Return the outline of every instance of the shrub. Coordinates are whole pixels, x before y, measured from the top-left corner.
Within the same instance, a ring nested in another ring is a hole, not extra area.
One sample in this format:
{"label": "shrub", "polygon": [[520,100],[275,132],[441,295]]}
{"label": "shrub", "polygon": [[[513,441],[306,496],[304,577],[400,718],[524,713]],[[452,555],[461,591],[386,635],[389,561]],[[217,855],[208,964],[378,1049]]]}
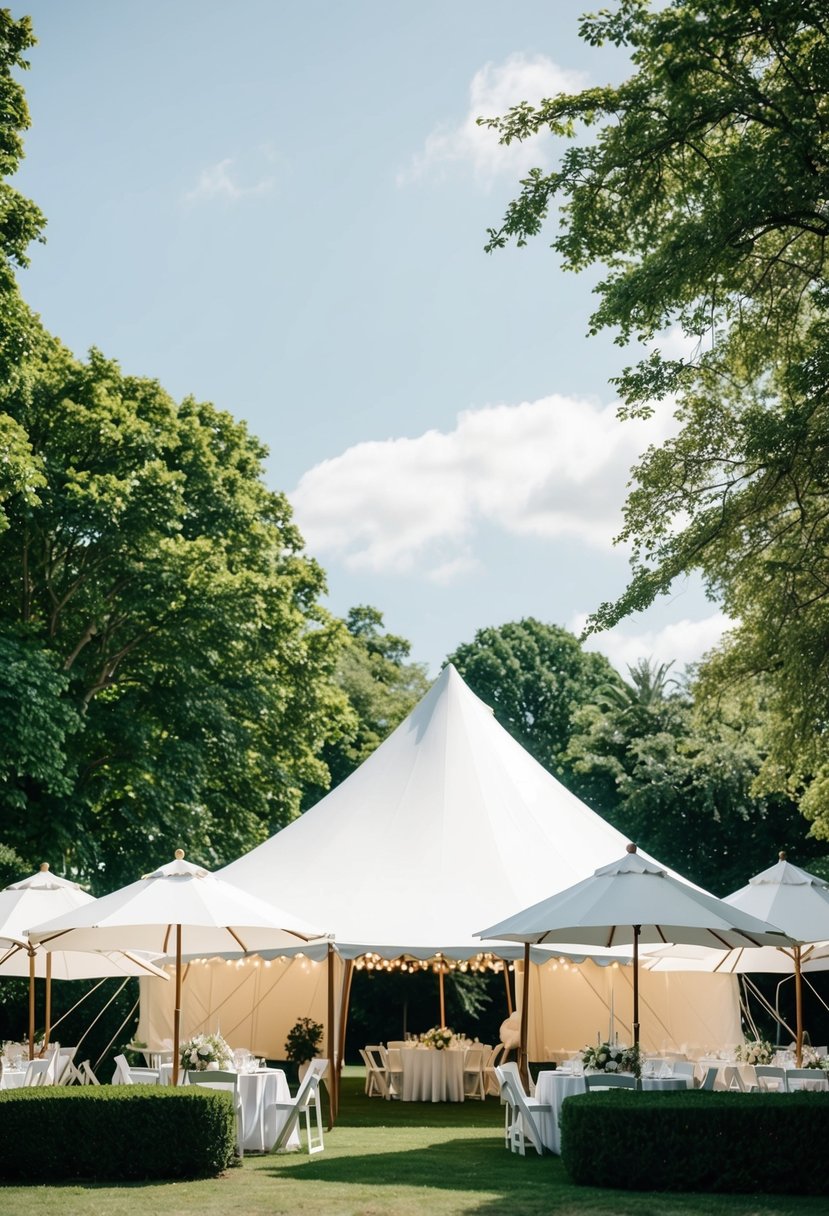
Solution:
{"label": "shrub", "polygon": [[563,1103],[561,1121],[563,1163],[575,1183],[642,1191],[763,1192],[798,1194],[829,1194],[829,1174],[817,1160],[811,1167],[804,1159],[804,1146],[825,1143],[829,1130],[829,1095],[809,1092],[786,1094],[713,1093],[696,1091],[638,1092],[622,1090],[571,1097]]}
{"label": "shrub", "polygon": [[235,1117],[231,1096],[221,1091],[137,1085],[123,1086],[31,1088],[0,1092],[0,1141],[7,1149],[0,1156],[0,1179],[39,1183],[78,1178],[101,1181],[211,1177],[223,1171],[232,1161],[236,1136]]}

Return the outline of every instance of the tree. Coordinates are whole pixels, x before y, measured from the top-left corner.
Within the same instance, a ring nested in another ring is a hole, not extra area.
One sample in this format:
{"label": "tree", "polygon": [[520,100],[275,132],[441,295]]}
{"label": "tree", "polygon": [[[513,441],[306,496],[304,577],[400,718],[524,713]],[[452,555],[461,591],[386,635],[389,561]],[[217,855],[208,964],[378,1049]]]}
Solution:
{"label": "tree", "polygon": [[[372,606],[358,606],[349,610],[345,622],[347,638],[338,662],[335,677],[336,683],[347,699],[351,712],[350,723],[343,726],[340,736],[329,740],[322,748],[321,757],[330,776],[330,786],[335,787],[359,766],[409,713],[428,690],[429,682],[424,665],[407,661],[411,648],[410,642],[398,636],[383,632],[383,615]],[[322,786],[312,786],[306,790],[304,805],[313,805],[326,792]]]}
{"label": "tree", "polygon": [[262,478],[263,446],[229,415],[189,398],[177,405],[155,381],[128,376],[96,350],[81,364],[55,341],[46,339],[2,399],[7,415],[25,436],[43,481],[35,494],[10,493],[4,504],[7,527],[0,535],[0,633],[5,661],[0,667],[0,704],[7,705],[6,730],[0,744],[0,796],[4,841],[32,862],[45,857],[108,889],[132,878],[182,844],[195,859],[214,866],[237,855],[298,814],[303,785],[327,780],[318,752],[328,737],[341,729],[347,707],[332,678],[345,631],[318,606],[325,582],[321,569],[305,555],[285,497],[267,491]]}
{"label": "tree", "polygon": [[657,339],[668,325],[676,325],[697,347],[688,359],[667,359],[654,351],[618,377],[624,414],[645,413],[673,393],[680,427],[677,436],[642,457],[627,504],[623,536],[633,546],[633,580],[617,603],[601,605],[591,624],[600,629],[651,603],[681,572],[700,570],[711,593],[738,623],[703,687],[716,692],[763,673],[769,705],[769,748],[757,786],[802,795],[802,807],[822,836],[829,837],[829,760],[825,743],[829,704],[829,289],[825,270],[829,229],[829,25],[823,0],[764,0],[738,5],[721,0],[675,1],[652,10],[645,0],[620,0],[613,11],[582,19],[580,33],[593,46],[608,41],[629,47],[635,73],[618,88],[598,88],[545,101],[536,109],[523,104],[491,123],[505,143],[546,129],[574,140],[553,173],[532,170],[487,247],[493,250],[514,238],[521,245],[541,230],[553,202],[559,203],[560,228],[554,242],[566,268],[605,267],[590,328],[616,327],[619,341]]}
{"label": "tree", "polygon": [[631,839],[687,877],[722,896],[743,885],[749,877],[772,864],[781,848],[790,848],[801,865],[822,854],[826,847],[806,838],[806,826],[795,804],[783,795],[757,796],[751,790],[762,762],[762,707],[757,700],[730,698],[719,715],[695,713],[693,687],[668,680],[668,669],[642,660],[629,670],[631,680],[601,691],[596,703],[578,709],[567,755],[582,783],[582,797]]}
{"label": "tree", "polygon": [[[15,20],[8,9],[0,9],[0,378],[6,381],[25,353],[38,329],[37,321],[19,298],[13,269],[28,265],[27,250],[32,241],[40,238],[45,224],[45,218],[35,204],[10,185],[8,179],[18,171],[23,155],[22,133],[29,127],[29,114],[24,91],[12,73],[29,67],[24,53],[35,43],[30,17]],[[8,444],[18,450],[20,436],[10,431],[0,416],[0,454],[5,454]],[[4,463],[0,477],[0,496],[5,494],[6,479],[20,470],[16,459],[11,470]]]}
{"label": "tree", "polygon": [[492,708],[499,723],[550,772],[569,784],[569,766],[565,756],[573,725],[573,714],[580,705],[592,699],[597,689],[615,680],[615,673],[604,656],[583,651],[578,639],[565,629],[528,618],[522,621],[479,630],[472,642],[461,645],[449,658],[474,692]]}

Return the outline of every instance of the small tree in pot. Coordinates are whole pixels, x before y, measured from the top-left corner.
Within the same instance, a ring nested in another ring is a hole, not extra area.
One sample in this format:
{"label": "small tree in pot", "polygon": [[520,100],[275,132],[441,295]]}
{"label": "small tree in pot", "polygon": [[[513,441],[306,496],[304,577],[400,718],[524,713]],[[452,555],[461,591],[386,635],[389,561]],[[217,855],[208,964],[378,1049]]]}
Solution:
{"label": "small tree in pot", "polygon": [[323,1034],[323,1025],[306,1016],[297,1020],[289,1032],[285,1043],[286,1058],[297,1065],[298,1078],[301,1080],[307,1068],[307,1064],[318,1054]]}

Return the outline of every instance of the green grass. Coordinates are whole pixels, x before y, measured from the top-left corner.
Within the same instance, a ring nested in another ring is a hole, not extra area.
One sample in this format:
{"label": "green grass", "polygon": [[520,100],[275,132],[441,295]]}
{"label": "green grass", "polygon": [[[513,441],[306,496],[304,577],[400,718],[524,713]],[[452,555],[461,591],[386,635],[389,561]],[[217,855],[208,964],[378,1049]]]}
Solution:
{"label": "green grass", "polygon": [[243,1166],[217,1179],[189,1183],[0,1187],[0,1215],[23,1216],[60,1212],[62,1216],[182,1216],[193,1212],[205,1216],[462,1216],[647,1216],[787,1216],[826,1213],[825,1198],[668,1195],[642,1194],[572,1186],[557,1156],[537,1157],[531,1149],[525,1159],[509,1153],[503,1145],[501,1108],[495,1099],[458,1105],[389,1103],[365,1099],[357,1069],[346,1069],[340,1122],[326,1137],[326,1152],[312,1158],[297,1154],[245,1158]]}

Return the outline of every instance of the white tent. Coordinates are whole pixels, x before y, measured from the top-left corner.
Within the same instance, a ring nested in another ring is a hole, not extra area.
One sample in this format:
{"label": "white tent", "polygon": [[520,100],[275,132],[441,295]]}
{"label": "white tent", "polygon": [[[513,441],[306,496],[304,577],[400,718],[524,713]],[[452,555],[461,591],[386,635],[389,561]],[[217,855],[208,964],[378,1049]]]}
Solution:
{"label": "white tent", "polygon": [[[407,953],[456,957],[501,946],[488,947],[475,937],[475,931],[584,878],[623,853],[628,839],[582,803],[535,760],[500,726],[490,710],[465,684],[454,667],[448,665],[412,713],[357,770],[315,806],[270,839],[218,873],[229,882],[332,929],[345,958],[371,951],[388,958]],[[233,969],[219,963],[208,979],[209,967],[192,968],[187,983],[214,987],[213,1002],[224,999],[216,989],[218,966],[230,985]],[[156,1038],[164,1027],[149,1000],[142,1002],[142,1036]],[[730,1004],[717,997],[730,1030],[737,1005],[736,982]],[[531,1053],[544,1054],[544,1025],[531,1030]]]}

